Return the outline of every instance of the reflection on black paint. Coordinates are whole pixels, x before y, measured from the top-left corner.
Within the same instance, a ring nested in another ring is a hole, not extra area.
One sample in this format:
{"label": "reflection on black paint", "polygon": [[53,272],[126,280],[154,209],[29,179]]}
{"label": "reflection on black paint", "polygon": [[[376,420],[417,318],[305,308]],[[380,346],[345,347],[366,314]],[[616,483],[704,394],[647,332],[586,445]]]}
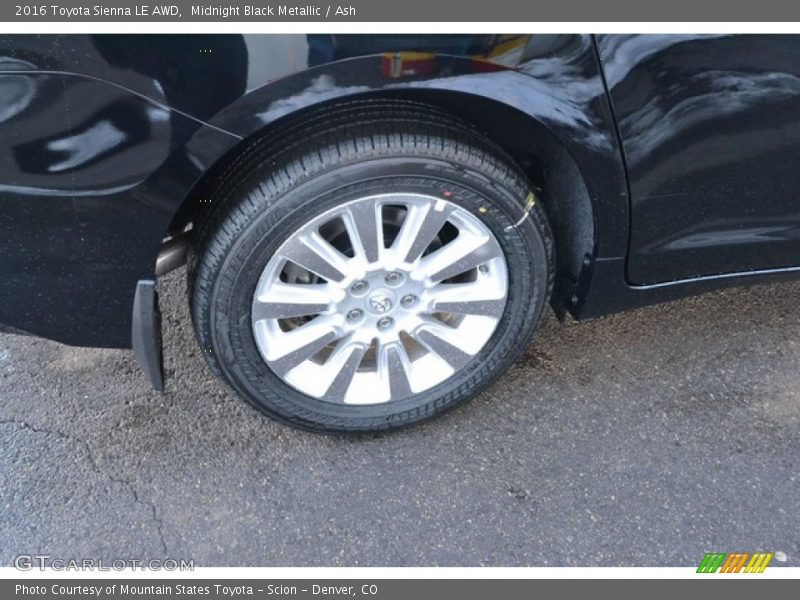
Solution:
{"label": "reflection on black paint", "polygon": [[0,77],[0,124],[8,121],[26,109],[34,98],[36,94],[35,78],[24,75],[12,75],[10,74]]}
{"label": "reflection on black paint", "polygon": [[246,88],[249,57],[242,36],[205,34],[201,35],[91,35],[91,42],[109,65],[132,70],[139,74],[151,77],[163,92],[165,104],[169,106],[182,106],[184,98],[190,98],[192,103],[192,114],[201,119],[210,118],[221,106],[225,106],[243,94]]}
{"label": "reflection on black paint", "polygon": [[56,173],[89,167],[102,161],[105,157],[135,146],[149,139],[151,135],[151,119],[147,107],[139,103],[133,103],[123,100],[118,100],[107,105],[102,111],[90,116],[90,120],[75,124],[65,132],[31,141],[12,148],[20,171],[30,174]]}

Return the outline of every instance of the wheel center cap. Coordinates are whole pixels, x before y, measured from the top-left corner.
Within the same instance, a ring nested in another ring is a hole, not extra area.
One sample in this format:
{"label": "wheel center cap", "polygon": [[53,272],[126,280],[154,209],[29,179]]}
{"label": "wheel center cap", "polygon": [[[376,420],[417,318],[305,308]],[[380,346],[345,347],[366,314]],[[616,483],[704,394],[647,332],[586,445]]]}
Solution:
{"label": "wheel center cap", "polygon": [[375,314],[384,314],[391,311],[395,304],[394,295],[387,290],[381,290],[369,297],[367,304],[370,311]]}

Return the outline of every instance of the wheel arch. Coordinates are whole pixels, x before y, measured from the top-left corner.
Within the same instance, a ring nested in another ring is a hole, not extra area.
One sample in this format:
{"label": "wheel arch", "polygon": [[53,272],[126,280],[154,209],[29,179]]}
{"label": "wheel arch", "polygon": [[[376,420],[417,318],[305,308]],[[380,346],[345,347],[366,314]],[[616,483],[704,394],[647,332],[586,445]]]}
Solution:
{"label": "wheel arch", "polygon": [[184,197],[172,219],[169,232],[180,232],[190,223],[201,218],[211,207],[207,197],[215,182],[229,166],[245,153],[252,144],[275,137],[280,130],[306,118],[311,114],[335,105],[355,100],[376,99],[408,100],[438,108],[473,125],[508,154],[524,171],[546,211],[555,237],[557,264],[556,286],[553,296],[553,304],[560,316],[575,303],[571,299],[585,263],[593,257],[596,244],[595,212],[589,186],[578,164],[555,134],[541,121],[502,101],[460,91],[412,88],[352,94],[298,108],[253,131],[216,160]]}

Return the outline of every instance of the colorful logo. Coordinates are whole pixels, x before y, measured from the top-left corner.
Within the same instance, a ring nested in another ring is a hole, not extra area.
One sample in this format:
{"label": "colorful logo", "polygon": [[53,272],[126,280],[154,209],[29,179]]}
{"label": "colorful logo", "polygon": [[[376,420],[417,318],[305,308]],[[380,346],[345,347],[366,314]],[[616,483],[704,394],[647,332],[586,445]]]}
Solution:
{"label": "colorful logo", "polygon": [[696,572],[699,573],[737,573],[741,572],[748,573],[763,573],[774,555],[771,553],[745,553],[706,553],[699,565]]}

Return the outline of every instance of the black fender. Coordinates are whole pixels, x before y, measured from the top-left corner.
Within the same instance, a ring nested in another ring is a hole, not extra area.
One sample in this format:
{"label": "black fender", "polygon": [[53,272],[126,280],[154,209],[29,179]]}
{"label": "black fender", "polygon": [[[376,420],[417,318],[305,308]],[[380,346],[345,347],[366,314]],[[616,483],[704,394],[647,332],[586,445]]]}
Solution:
{"label": "black fender", "polygon": [[[233,153],[257,137],[267,137],[285,121],[299,118],[322,106],[355,98],[401,97],[439,106],[475,124],[514,157],[526,169],[543,200],[556,233],[560,272],[554,305],[578,316],[588,295],[595,261],[604,260],[619,267],[614,284],[624,286],[623,264],[629,237],[629,205],[624,166],[602,73],[591,36],[577,35],[525,36],[513,61],[497,62],[490,58],[395,50],[399,46],[415,42],[407,36],[344,36],[357,39],[344,45],[344,57],[280,76],[264,82],[209,117],[207,123],[243,138]],[[179,222],[191,219],[192,205],[198,201],[190,195],[181,207]],[[249,48],[256,48],[262,40],[246,37]],[[274,39],[263,40],[274,50]],[[359,50],[373,53],[359,56]]]}

